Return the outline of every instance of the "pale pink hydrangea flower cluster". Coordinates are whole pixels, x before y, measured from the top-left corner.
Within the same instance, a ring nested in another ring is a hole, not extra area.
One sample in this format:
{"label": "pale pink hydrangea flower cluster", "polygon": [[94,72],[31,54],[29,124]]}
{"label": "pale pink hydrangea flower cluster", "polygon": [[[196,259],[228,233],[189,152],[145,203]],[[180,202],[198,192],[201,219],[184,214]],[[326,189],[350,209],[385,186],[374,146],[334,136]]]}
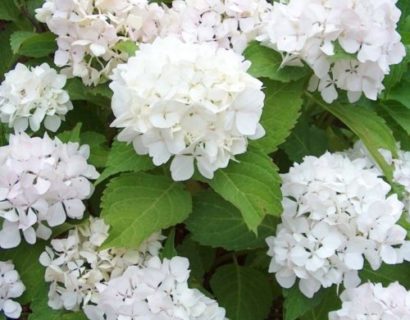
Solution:
{"label": "pale pink hydrangea flower cluster", "polygon": [[18,273],[15,269],[14,264],[10,261],[0,261],[0,312],[4,313],[7,318],[16,319],[20,318],[21,313],[22,309],[21,305],[12,299],[17,298],[21,296],[25,290],[25,286],[22,282]]}
{"label": "pale pink hydrangea flower cluster", "polygon": [[384,287],[380,284],[365,283],[358,287],[345,290],[340,296],[343,304],[340,310],[334,311],[329,314],[329,320],[355,320],[359,319],[402,320],[410,319],[410,292],[397,282]]}
{"label": "pale pink hydrangea flower cluster", "polygon": [[37,10],[37,20],[46,23],[50,30],[57,35],[58,50],[55,55],[55,64],[63,68],[63,72],[70,76],[80,77],[86,85],[96,85],[107,80],[115,66],[122,62],[126,62],[129,57],[127,53],[119,49],[120,42],[149,43],[158,37],[175,36],[189,43],[197,43],[210,42],[222,47],[241,53],[246,47],[249,41],[254,40],[259,33],[265,17],[272,7],[266,0],[175,0],[170,8],[143,0],[47,0],[41,8]]}
{"label": "pale pink hydrangea flower cluster", "polygon": [[93,193],[93,187],[89,179],[96,179],[98,174],[94,167],[88,164],[89,150],[88,146],[84,145],[80,147],[78,143],[62,143],[58,138],[52,139],[46,135],[42,138],[38,137],[30,137],[24,133],[10,136],[9,145],[0,148],[0,216],[2,224],[0,232],[0,248],[15,248],[21,241],[21,232],[26,241],[31,244],[35,243],[37,238],[48,239],[52,233],[50,228],[63,224],[67,218],[76,219],[82,219],[85,209],[82,200],[86,199]]}
{"label": "pale pink hydrangea flower cluster", "polygon": [[161,261],[157,256],[149,259],[144,267],[132,266],[127,269],[122,276],[110,280],[107,284],[99,286],[100,298],[97,306],[89,306],[84,310],[90,320],[144,319],[157,320],[225,320],[225,310],[218,306],[217,302],[207,297],[198,290],[189,288],[187,283],[189,276],[189,262],[186,258],[178,257]]}
{"label": "pale pink hydrangea flower cluster", "polygon": [[287,174],[282,175],[283,183],[282,189],[284,210],[281,223],[278,227],[276,236],[267,238],[269,249],[268,253],[272,258],[269,272],[274,272],[280,285],[286,288],[292,287],[298,277],[300,290],[310,298],[321,288],[343,283],[348,289],[361,283],[357,273],[363,268],[366,259],[373,270],[379,269],[382,263],[397,264],[410,259],[410,242],[406,241],[406,230],[397,224],[404,209],[396,194],[389,195],[391,188],[381,177],[377,169],[368,167],[368,160],[364,158],[352,160],[345,155],[327,153],[318,158],[310,156],[304,158],[302,164],[295,164]]}
{"label": "pale pink hydrangea flower cluster", "polygon": [[110,86],[113,91],[112,109],[116,118],[112,126],[123,129],[117,138],[121,141],[132,142],[137,154],[149,154],[155,165],[162,165],[172,158],[171,171],[174,180],[188,180],[194,173],[194,161],[199,171],[205,178],[212,178],[217,169],[226,167],[234,156],[246,152],[249,139],[256,139],[264,136],[264,131],[259,122],[264,102],[264,94],[262,90],[262,82],[246,73],[250,64],[241,56],[230,50],[218,48],[211,44],[196,44],[184,43],[173,36],[162,39],[158,38],[151,44],[142,44],[139,51],[125,64],[120,65],[115,69]]}
{"label": "pale pink hydrangea flower cluster", "polygon": [[63,88],[66,83],[66,76],[59,74],[47,64],[43,64],[37,67],[29,68],[19,62],[14,69],[5,74],[5,79],[0,86],[0,121],[6,123],[17,131],[25,131],[29,126],[32,131],[38,131],[44,120],[44,127],[49,130],[55,132],[60,127],[61,121],[65,119],[67,112],[73,109],[68,93]]}
{"label": "pale pink hydrangea flower cluster", "polygon": [[54,60],[57,66],[64,67],[63,72],[70,76],[80,77],[86,85],[95,85],[106,80],[115,66],[119,63],[127,60],[128,54],[118,49],[117,45],[123,41],[147,42],[153,40],[158,34],[159,23],[163,16],[164,12],[163,8],[154,3],[150,4],[147,0],[47,0],[42,7],[36,11],[38,20],[46,23],[49,29],[57,35],[58,48]]}
{"label": "pale pink hydrangea flower cluster", "polygon": [[384,88],[382,83],[385,75],[389,74],[391,65],[400,63],[404,57],[406,53],[399,34],[396,30],[401,13],[396,6],[397,0],[291,0],[285,3],[275,2],[263,34],[258,38],[265,44],[284,54],[283,65],[300,65],[304,62],[313,69],[315,75],[311,80],[310,89],[320,91],[324,100],[330,103],[338,98],[338,89],[346,90],[350,102],[355,102],[361,97],[362,93],[371,100],[376,100],[378,95]]}
{"label": "pale pink hydrangea flower cluster", "polygon": [[89,220],[69,231],[67,237],[51,240],[51,247],[46,247],[46,251],[41,254],[39,262],[46,267],[45,278],[46,282],[50,282],[49,297],[49,306],[54,309],[78,310],[89,304],[94,305],[99,302],[99,293],[97,288],[111,279],[122,275],[127,268],[132,265],[142,266],[151,256],[157,256],[162,246],[161,242],[164,238],[159,232],[154,234],[142,243],[138,249],[128,249],[116,248],[100,250],[99,248],[108,237],[109,226],[104,223],[103,219],[90,217]]}
{"label": "pale pink hydrangea flower cluster", "polygon": [[272,5],[265,0],[175,0],[172,4],[172,8],[168,10],[162,25],[161,32],[162,35],[176,35],[186,42],[193,43],[202,43],[206,42],[215,43],[220,47],[233,50],[241,54],[245,49],[250,41],[256,39],[260,32],[266,16],[271,9]]}

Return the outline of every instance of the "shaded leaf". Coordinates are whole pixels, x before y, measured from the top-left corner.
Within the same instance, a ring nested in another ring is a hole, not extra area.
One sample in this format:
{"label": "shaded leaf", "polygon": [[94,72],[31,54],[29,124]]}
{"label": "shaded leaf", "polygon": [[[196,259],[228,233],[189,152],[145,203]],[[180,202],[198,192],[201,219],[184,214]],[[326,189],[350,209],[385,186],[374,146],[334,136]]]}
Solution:
{"label": "shaded leaf", "polygon": [[283,148],[291,161],[299,163],[306,155],[321,156],[328,148],[328,142],[327,137],[325,131],[315,126],[309,124],[308,120],[304,117],[299,119],[298,123],[287,140],[283,145]]}
{"label": "shaded leaf", "polygon": [[265,238],[276,233],[276,229],[277,219],[271,216],[267,216],[259,227],[257,235],[248,229],[239,210],[230,203],[226,201],[214,192],[203,192],[194,197],[193,202],[193,212],[185,223],[188,229],[192,234],[192,238],[203,245],[214,247],[222,247],[228,250],[239,250],[252,249],[266,246]]}
{"label": "shaded leaf", "polygon": [[236,320],[265,320],[268,314],[273,301],[273,292],[267,274],[255,269],[231,264],[220,267],[211,279],[211,287],[219,303],[226,309],[228,318]]}
{"label": "shaded leaf", "polygon": [[372,110],[362,107],[346,105],[336,105],[338,104],[329,105],[318,101],[310,94],[306,94],[341,121],[361,139],[368,150],[381,169],[382,169],[387,179],[392,182],[393,170],[380,153],[378,149],[383,149],[390,150],[394,156],[397,156],[397,149],[396,142],[390,128],[386,125],[385,121]]}

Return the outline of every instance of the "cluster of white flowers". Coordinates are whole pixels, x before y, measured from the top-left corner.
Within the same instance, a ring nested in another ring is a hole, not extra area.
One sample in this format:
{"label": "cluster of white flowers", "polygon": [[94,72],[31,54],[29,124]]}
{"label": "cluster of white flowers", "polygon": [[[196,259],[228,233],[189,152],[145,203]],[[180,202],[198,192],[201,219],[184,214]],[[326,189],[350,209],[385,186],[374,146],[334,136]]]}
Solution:
{"label": "cluster of white flowers", "polygon": [[17,319],[20,317],[22,309],[21,305],[17,302],[12,300],[13,298],[17,298],[21,296],[25,290],[25,286],[22,282],[18,273],[15,269],[14,264],[10,261],[0,261],[0,311],[4,311],[3,312],[7,318]]}
{"label": "cluster of white flowers", "polygon": [[[283,65],[300,65],[302,61],[309,65],[313,70],[315,74],[310,83],[310,89],[320,91],[324,100],[329,103],[335,100],[338,96],[337,88],[347,91],[350,102],[357,101],[363,92],[368,99],[376,100],[379,92],[384,88],[382,83],[384,76],[390,72],[390,65],[400,63],[405,55],[405,46],[400,42],[401,38],[396,30],[401,12],[396,6],[397,0],[348,0],[344,1],[330,0],[290,0],[286,4],[275,2],[270,17],[267,21],[266,27],[259,39],[284,55]],[[341,50],[343,56],[338,56]]]}
{"label": "cluster of white flowers", "polygon": [[[402,200],[404,203],[409,214],[407,218],[410,219],[410,152],[408,151],[401,150],[400,145],[398,146],[397,158],[394,158],[391,152],[384,149],[380,149],[379,151],[389,165],[393,166],[394,169],[393,174],[393,181],[403,186],[405,193]],[[381,169],[377,165],[373,159],[369,152],[364,145],[362,141],[358,140],[355,144],[353,148],[345,151],[344,153],[351,159],[363,158],[367,160],[367,168],[374,168],[379,171],[381,176],[383,174]]]}
{"label": "cluster of white flowers", "polygon": [[144,319],[161,320],[225,320],[225,310],[219,306],[215,301],[207,297],[197,290],[189,288],[187,282],[189,275],[189,262],[186,258],[176,257],[162,261],[157,257],[153,257],[147,262],[145,267],[130,266],[122,276],[112,279],[105,285],[99,286],[100,294],[100,299],[97,306],[89,306],[84,310],[90,320]]}
{"label": "cluster of white flowers", "polygon": [[150,4],[145,0],[47,0],[42,7],[36,11],[38,20],[46,23],[50,30],[57,35],[58,50],[55,55],[55,64],[66,68],[62,71],[68,75],[81,77],[84,83],[88,85],[95,85],[107,79],[115,65],[128,59],[128,55],[118,49],[117,45],[124,41],[144,42],[153,40],[158,34],[159,23],[164,13],[163,8],[154,3]]}
{"label": "cluster of white flowers", "polygon": [[307,156],[303,162],[292,167],[288,174],[282,175],[283,182],[282,191],[284,197],[282,221],[278,228],[276,237],[269,237],[267,241],[269,248],[268,254],[272,257],[270,272],[276,273],[276,278],[283,287],[290,288],[299,277],[299,288],[307,297],[312,297],[320,288],[342,283],[348,288],[359,284],[358,271],[362,269],[366,258],[373,270],[378,270],[382,262],[389,264],[397,264],[410,259],[410,243],[406,240],[406,230],[397,224],[402,214],[403,204],[397,199],[397,195],[388,195],[391,188],[380,176],[379,171],[374,168],[368,168],[368,160],[364,158],[352,160],[345,155],[327,153],[319,158]]}
{"label": "cluster of white flowers", "polygon": [[343,304],[340,310],[334,311],[329,314],[329,320],[351,320],[362,319],[403,320],[410,319],[410,293],[401,285],[397,281],[385,288],[380,284],[366,283],[358,287],[345,290],[341,295],[341,297]]}
{"label": "cluster of white flowers", "polygon": [[0,218],[4,219],[0,235],[0,248],[12,248],[18,246],[21,240],[20,232],[22,232],[26,241],[31,244],[36,243],[36,236],[45,239],[50,237],[52,231],[48,228],[63,224],[67,217],[75,219],[82,219],[85,209],[82,200],[90,196],[93,190],[92,185],[88,179],[94,179],[99,176],[94,167],[88,164],[89,148],[85,145],[80,147],[78,143],[71,143],[65,144],[56,138],[52,140],[46,135],[42,138],[37,137],[31,138],[25,133],[11,135],[9,145],[0,148]]}
{"label": "cluster of white flowers", "polygon": [[161,30],[161,35],[168,35],[172,34],[178,36],[186,42],[193,43],[214,42],[219,46],[228,49],[232,49],[238,53],[242,53],[250,41],[255,39],[259,33],[266,17],[272,6],[265,0],[175,0],[172,4],[172,8],[166,12]]}
{"label": "cluster of white flowers", "polygon": [[70,230],[67,238],[53,239],[51,243],[52,248],[47,247],[40,257],[40,263],[46,267],[45,280],[50,283],[49,298],[49,306],[55,309],[77,310],[82,306],[98,303],[99,296],[97,286],[123,274],[127,267],[133,265],[142,266],[147,259],[158,254],[162,246],[161,242],[164,238],[160,233],[156,233],[142,243],[138,250],[116,248],[101,250],[97,249],[108,237],[108,227],[102,219],[90,217],[89,221]]}
{"label": "cluster of white flowers", "polygon": [[142,44],[135,57],[130,58],[127,64],[120,65],[114,70],[113,81],[110,86],[113,91],[112,107],[116,119],[111,125],[123,129],[117,138],[121,141],[132,142],[137,154],[150,154],[155,165],[164,164],[174,155],[171,166],[173,180],[187,180],[194,174],[194,159],[201,174],[207,178],[212,178],[215,170],[226,167],[233,156],[246,152],[248,139],[256,139],[264,135],[264,131],[259,123],[264,101],[264,95],[262,91],[262,82],[246,73],[249,65],[242,57],[230,50],[218,48],[211,44],[194,44],[184,43],[173,37],[158,38],[151,44]]}
{"label": "cluster of white flowers", "polygon": [[73,107],[68,94],[63,88],[66,82],[66,76],[59,74],[46,63],[31,69],[20,63],[14,69],[5,74],[5,79],[0,86],[0,122],[7,123],[17,131],[25,131],[29,125],[32,131],[38,131],[44,119],[45,128],[54,132],[60,127],[61,121],[65,119],[65,116]]}

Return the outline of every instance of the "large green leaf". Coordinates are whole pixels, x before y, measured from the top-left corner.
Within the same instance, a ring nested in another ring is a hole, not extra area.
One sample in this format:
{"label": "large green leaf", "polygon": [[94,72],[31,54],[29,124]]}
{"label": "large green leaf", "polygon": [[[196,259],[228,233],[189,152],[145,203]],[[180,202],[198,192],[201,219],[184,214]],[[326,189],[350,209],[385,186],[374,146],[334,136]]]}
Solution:
{"label": "large green leaf", "polygon": [[22,303],[28,303],[35,297],[37,290],[44,282],[44,275],[45,269],[39,262],[39,256],[44,251],[46,243],[43,241],[37,240],[36,245],[30,245],[23,241],[17,248],[7,250],[1,249],[0,252],[0,261],[4,261],[11,260],[14,264],[17,271],[18,271],[26,289],[21,299]]}
{"label": "large green leaf", "polygon": [[306,94],[311,98],[341,121],[355,133],[362,141],[371,154],[374,159],[383,171],[387,179],[391,182],[393,174],[393,168],[388,164],[378,150],[383,149],[390,150],[394,156],[397,156],[397,148],[395,139],[390,129],[386,124],[384,120],[371,110],[360,106],[340,105],[335,104],[331,105],[326,104],[315,99],[311,94]]}
{"label": "large green leaf", "polygon": [[284,304],[284,320],[295,320],[320,304],[324,297],[323,292],[319,291],[314,297],[310,299],[303,295],[296,284],[292,288],[283,290],[283,294],[285,299]]}
{"label": "large green leaf", "polygon": [[389,105],[381,105],[381,107],[400,127],[406,131],[409,136],[410,134],[410,109],[398,104],[391,104]]}
{"label": "large green leaf", "polygon": [[255,148],[249,148],[246,154],[238,157],[238,162],[231,162],[228,168],[217,171],[214,178],[208,182],[212,188],[226,200],[232,203],[241,211],[244,221],[249,229],[255,232],[264,219],[266,215],[274,215],[279,216],[282,211],[281,201],[280,180],[276,167],[267,155]]}
{"label": "large green leaf", "polygon": [[54,34],[50,32],[40,33],[29,32],[21,31],[17,31],[11,35],[10,42],[14,53],[24,56],[38,58],[44,57],[56,51],[57,47]]}
{"label": "large green leaf", "polygon": [[251,66],[248,72],[255,77],[259,78],[263,77],[282,82],[288,82],[300,79],[306,76],[309,72],[305,67],[281,67],[282,62],[282,58],[281,54],[274,50],[264,46],[257,42],[252,42],[247,48],[244,53],[245,58],[251,62]]}
{"label": "large green leaf", "polygon": [[110,150],[108,147],[107,142],[105,136],[99,133],[95,132],[88,131],[88,132],[81,133],[81,137],[80,139],[82,144],[86,144],[90,146],[90,157],[88,162],[99,168],[105,167]]}
{"label": "large green leaf", "polygon": [[267,216],[259,227],[257,236],[248,229],[239,210],[230,203],[226,201],[214,192],[203,192],[194,197],[192,213],[185,223],[188,229],[192,234],[192,238],[203,245],[214,247],[222,247],[228,250],[239,250],[252,249],[266,246],[265,242],[265,238],[276,233],[276,229],[277,219],[271,216]]}
{"label": "large green leaf", "polygon": [[410,262],[406,262],[396,265],[390,265],[384,264],[377,270],[373,270],[369,265],[365,265],[364,269],[360,273],[360,277],[363,282],[370,281],[374,283],[381,283],[386,286],[393,282],[397,281],[409,290],[410,290]]}
{"label": "large green leaf", "polygon": [[266,153],[271,153],[276,150],[278,146],[284,142],[289,135],[292,129],[295,125],[299,116],[303,101],[301,97],[303,93],[304,81],[301,81],[289,83],[282,83],[274,81],[265,80],[265,103],[261,120],[261,123],[266,132],[265,136],[262,138],[251,142],[251,145],[255,145]]}
{"label": "large green leaf", "polygon": [[410,86],[410,82],[406,81],[402,81],[399,85],[394,88],[386,95],[386,99],[395,101],[399,102],[406,107],[410,109],[410,92],[409,88]]}
{"label": "large green leaf", "polygon": [[0,45],[1,49],[0,68],[0,80],[1,82],[3,78],[3,74],[7,72],[11,67],[15,61],[16,59],[12,52],[9,39],[11,34],[13,33],[13,27],[15,26],[9,25],[5,28],[6,29],[0,30]]}
{"label": "large green leaf", "polygon": [[[319,304],[315,308],[310,310],[306,313],[304,315],[301,319],[306,320],[329,320],[329,312],[339,310],[341,307],[341,301],[339,297],[340,291],[335,287],[327,289],[322,289],[320,294],[322,298]],[[315,296],[314,300],[317,297]]]}
{"label": "large green leaf", "polygon": [[239,209],[248,228],[257,233],[258,226],[262,223],[266,215],[274,215],[279,216],[282,211],[282,195],[280,189],[280,179],[276,168],[271,159],[256,148],[249,148],[246,154],[238,157],[238,162],[233,162],[225,169],[216,171],[215,178],[209,181],[210,186],[220,195]]}
{"label": "large green leaf", "polygon": [[147,156],[143,156],[136,154],[136,153],[132,146],[122,142],[115,141],[113,144],[108,156],[106,163],[106,169],[102,173],[96,183],[97,184],[110,177],[116,174],[124,172],[133,172],[146,171],[154,168],[155,167],[151,159]]}
{"label": "large green leaf", "polygon": [[184,189],[183,185],[175,182],[163,176],[159,176],[142,173],[133,173],[129,174],[124,174],[111,180],[103,194],[101,208],[102,206],[102,216],[106,222],[111,226],[110,235],[103,247],[114,247],[137,248],[147,238],[154,232],[167,228],[183,221],[187,218],[192,209],[192,203],[190,194]]}
{"label": "large green leaf", "polygon": [[0,20],[13,21],[15,21],[19,19],[20,15],[20,13],[16,5],[14,0],[1,0],[0,3]]}
{"label": "large green leaf", "polygon": [[112,93],[107,84],[102,84],[96,87],[85,87],[80,78],[71,78],[73,79],[68,79],[65,88],[68,92],[72,101],[88,101],[93,103],[93,104],[107,108],[110,106],[111,101]]}
{"label": "large green leaf", "polygon": [[273,291],[267,274],[258,270],[247,267],[229,264],[219,268],[211,279],[211,287],[218,301],[227,310],[227,317],[233,320],[265,320],[268,314],[273,301]]}
{"label": "large green leaf", "polygon": [[216,250],[207,246],[200,246],[197,242],[193,241],[191,236],[187,236],[184,240],[182,244],[177,247],[177,251],[179,256],[185,257],[189,259],[191,272],[190,275],[190,282],[194,281],[198,283],[202,283],[204,274],[209,271],[213,263],[215,258],[215,254]]}
{"label": "large green leaf", "polygon": [[325,131],[313,125],[310,125],[306,116],[299,119],[298,123],[287,140],[283,145],[283,149],[286,153],[291,161],[296,162],[300,162],[304,156],[309,155],[319,156],[323,154],[328,148],[328,143],[327,136]]}

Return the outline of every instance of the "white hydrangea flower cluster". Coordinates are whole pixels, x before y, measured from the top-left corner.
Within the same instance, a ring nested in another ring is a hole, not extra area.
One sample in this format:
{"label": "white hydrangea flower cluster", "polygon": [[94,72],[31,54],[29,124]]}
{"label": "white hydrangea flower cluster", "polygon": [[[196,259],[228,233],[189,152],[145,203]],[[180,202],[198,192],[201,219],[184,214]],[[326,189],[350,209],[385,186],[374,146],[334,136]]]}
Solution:
{"label": "white hydrangea flower cluster", "polygon": [[329,320],[351,320],[362,319],[401,320],[410,319],[410,292],[397,282],[395,282],[384,288],[380,283],[376,284],[366,283],[358,287],[345,290],[340,296],[343,304],[341,309],[329,313]]}
{"label": "white hydrangea flower cluster", "polygon": [[233,49],[235,52],[242,53],[250,41],[255,39],[259,34],[265,18],[272,7],[266,0],[175,0],[172,4],[172,8],[166,12],[161,29],[161,35],[167,35],[174,34],[186,42],[195,43],[214,42],[219,46],[228,49]]}
{"label": "white hydrangea flower cluster", "polygon": [[[382,155],[388,164],[392,165],[394,167],[393,176],[393,180],[404,187],[405,193],[403,201],[409,214],[408,219],[410,219],[410,151],[401,150],[399,144],[398,146],[397,158],[394,158],[391,152],[387,150],[381,149],[379,151]],[[358,140],[355,144],[353,148],[348,150],[344,152],[348,157],[352,159],[363,158],[367,160],[367,166],[370,168],[374,168],[379,171],[381,176],[383,174],[381,169],[377,165],[364,145],[362,141]]]}
{"label": "white hydrangea flower cluster", "polygon": [[[384,88],[382,83],[385,75],[389,74],[391,65],[400,63],[406,54],[399,34],[396,30],[401,13],[396,6],[397,0],[291,0],[286,3],[275,2],[264,32],[260,39],[267,45],[283,53],[284,57],[283,65],[300,65],[302,61],[311,67],[315,75],[310,82],[310,89],[320,91],[324,100],[330,103],[338,97],[338,89],[347,91],[348,97],[351,102],[357,101],[363,93],[369,99],[376,100],[378,95]],[[344,52],[343,56],[338,56],[338,51]]]}
{"label": "white hydrangea flower cluster", "polygon": [[114,67],[119,63],[127,60],[128,55],[118,49],[117,45],[124,41],[146,42],[151,41],[159,34],[159,23],[164,13],[163,8],[154,3],[151,4],[146,0],[47,0],[41,9],[37,9],[36,18],[40,21],[46,23],[50,30],[58,36],[57,40],[58,48],[54,60],[57,66],[65,67],[64,72],[70,76],[81,77],[85,85],[95,85],[107,79]]}
{"label": "white hydrangea flower cluster", "polygon": [[66,82],[66,76],[59,74],[46,63],[31,69],[19,62],[14,69],[5,74],[5,79],[0,86],[0,122],[7,123],[17,131],[25,131],[29,126],[32,131],[38,131],[44,119],[45,128],[54,132],[60,127],[61,121],[65,119],[67,112],[73,109],[68,93],[63,88]]}
{"label": "white hydrangea flower cluster", "polygon": [[189,262],[186,258],[176,257],[162,261],[157,257],[153,257],[147,262],[145,267],[130,266],[122,276],[110,280],[107,285],[99,286],[100,294],[100,299],[97,307],[89,306],[85,311],[90,320],[144,319],[159,320],[225,320],[225,310],[218,306],[217,302],[207,297],[196,289],[189,289],[187,282],[189,275]]}
{"label": "white hydrangea flower cluster", "polygon": [[25,286],[22,282],[18,273],[15,269],[14,264],[10,261],[0,261],[0,311],[2,311],[7,318],[16,319],[20,317],[22,310],[21,305],[17,302],[12,300],[13,298],[17,298],[21,296],[25,290]]}
{"label": "white hydrangea flower cluster", "polygon": [[184,43],[173,37],[158,38],[151,44],[142,44],[135,57],[130,58],[127,64],[120,65],[114,70],[113,81],[110,86],[113,91],[112,109],[116,118],[111,126],[123,129],[117,138],[121,141],[132,142],[137,154],[149,154],[157,166],[166,163],[174,155],[171,166],[173,180],[188,180],[194,173],[194,159],[201,174],[207,178],[212,178],[217,169],[226,167],[233,156],[246,152],[248,139],[257,139],[264,135],[264,130],[259,123],[264,101],[264,95],[262,91],[262,82],[246,73],[250,64],[239,55],[230,50],[226,50],[207,43],[199,44]]}
{"label": "white hydrangea flower cluster", "polygon": [[84,145],[80,147],[78,143],[69,143],[65,144],[56,138],[52,140],[46,134],[43,138],[35,137],[31,138],[25,132],[17,135],[11,135],[9,145],[0,148],[0,217],[4,220],[0,234],[0,248],[12,248],[18,246],[21,241],[21,232],[28,243],[32,244],[36,242],[36,237],[47,239],[51,236],[51,228],[63,224],[67,218],[82,219],[85,209],[82,200],[87,198],[93,193],[93,187],[89,180],[97,178],[98,174],[94,167],[88,164],[89,150],[88,146]]}
{"label": "white hydrangea flower cluster", "polygon": [[41,254],[40,263],[46,267],[45,280],[51,283],[49,291],[49,306],[55,309],[78,310],[82,306],[98,303],[99,297],[97,286],[123,274],[127,267],[133,265],[143,265],[150,257],[158,255],[159,251],[162,246],[161,242],[164,238],[160,233],[156,233],[142,243],[138,250],[133,250],[117,248],[101,250],[97,249],[108,237],[109,226],[104,223],[103,219],[90,217],[89,221],[70,230],[67,238],[53,239],[51,243],[52,248],[46,246],[46,251]]}
{"label": "white hydrangea flower cluster", "polygon": [[269,249],[268,255],[272,256],[270,271],[276,273],[276,278],[282,287],[290,288],[299,277],[299,288],[307,297],[312,297],[320,288],[342,283],[348,288],[359,285],[358,271],[362,269],[366,258],[373,270],[378,270],[382,262],[389,264],[396,264],[410,259],[410,243],[406,240],[406,230],[397,224],[402,214],[403,206],[395,194],[388,196],[391,188],[381,177],[377,169],[368,168],[366,159],[361,158],[352,161],[345,155],[327,153],[320,157],[306,156],[303,163],[294,165],[287,174],[282,175],[283,182],[282,191],[284,197],[282,222],[278,227],[277,236],[267,238]]}

